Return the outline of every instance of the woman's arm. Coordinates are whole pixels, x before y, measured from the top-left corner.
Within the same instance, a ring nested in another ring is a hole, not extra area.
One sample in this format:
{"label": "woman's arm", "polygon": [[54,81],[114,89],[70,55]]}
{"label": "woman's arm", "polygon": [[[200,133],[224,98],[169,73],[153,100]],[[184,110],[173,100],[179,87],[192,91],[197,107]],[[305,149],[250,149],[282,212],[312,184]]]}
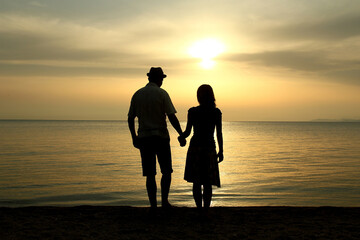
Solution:
{"label": "woman's arm", "polygon": [[217,140],[219,148],[218,155],[218,162],[222,162],[224,158],[223,153],[223,143],[222,126],[222,121],[221,114],[217,122],[216,123],[216,128]]}
{"label": "woman's arm", "polygon": [[186,138],[191,134],[191,131],[193,124],[191,115],[188,111],[187,119],[187,123],[186,128],[182,135],[181,136],[181,137]]}
{"label": "woman's arm", "polygon": [[187,123],[185,131],[178,137],[178,141],[179,141],[181,147],[184,147],[186,144],[186,138],[190,135],[192,126],[192,122],[190,117],[189,116],[190,114],[188,113],[187,119]]}

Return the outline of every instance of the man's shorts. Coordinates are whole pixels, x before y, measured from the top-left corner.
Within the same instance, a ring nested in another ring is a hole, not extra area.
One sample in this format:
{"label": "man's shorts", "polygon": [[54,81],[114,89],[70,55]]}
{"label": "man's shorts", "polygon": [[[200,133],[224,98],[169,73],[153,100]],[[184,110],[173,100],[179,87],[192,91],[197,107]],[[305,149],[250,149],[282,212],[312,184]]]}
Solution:
{"label": "man's shorts", "polygon": [[160,168],[162,174],[169,174],[173,172],[170,145],[170,139],[163,138],[155,136],[151,137],[140,138],[140,150],[142,162],[143,176],[147,176],[156,175],[156,155],[158,160]]}

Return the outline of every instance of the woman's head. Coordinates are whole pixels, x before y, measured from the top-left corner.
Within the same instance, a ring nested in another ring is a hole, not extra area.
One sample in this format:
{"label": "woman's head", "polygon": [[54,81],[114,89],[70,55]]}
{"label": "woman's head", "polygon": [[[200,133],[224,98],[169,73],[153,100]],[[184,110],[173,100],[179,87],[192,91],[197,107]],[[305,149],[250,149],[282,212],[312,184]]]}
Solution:
{"label": "woman's head", "polygon": [[197,97],[198,101],[201,106],[215,107],[216,106],[215,102],[215,98],[213,90],[211,86],[206,84],[204,84],[199,87],[197,91]]}

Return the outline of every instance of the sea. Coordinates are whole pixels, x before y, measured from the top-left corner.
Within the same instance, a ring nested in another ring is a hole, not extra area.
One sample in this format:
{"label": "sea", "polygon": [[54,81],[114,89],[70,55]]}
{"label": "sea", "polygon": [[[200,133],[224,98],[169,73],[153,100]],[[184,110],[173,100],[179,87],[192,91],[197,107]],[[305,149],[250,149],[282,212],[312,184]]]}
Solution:
{"label": "sea", "polygon": [[[145,179],[142,175],[140,156],[139,151],[132,146],[131,138],[126,121],[58,121],[36,120],[0,120],[0,207],[47,206],[69,206],[90,205],[143,207],[149,205],[145,185]],[[220,170],[221,188],[214,187],[212,206],[327,206],[360,207],[360,122],[223,122],[224,160],[219,166]],[[169,199],[173,205],[195,207],[192,195],[192,184],[183,180],[187,147],[179,147],[176,131],[169,125],[171,141],[173,168],[172,181]],[[157,165],[158,200],[160,205],[160,182],[161,174]],[[181,121],[183,129],[186,123]]]}

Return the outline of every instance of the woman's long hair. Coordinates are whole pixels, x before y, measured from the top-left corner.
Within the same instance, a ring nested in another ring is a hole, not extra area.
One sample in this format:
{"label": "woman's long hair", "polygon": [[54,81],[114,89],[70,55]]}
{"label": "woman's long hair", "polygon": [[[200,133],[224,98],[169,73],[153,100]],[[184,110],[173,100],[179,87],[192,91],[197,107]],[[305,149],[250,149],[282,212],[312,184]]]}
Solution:
{"label": "woman's long hair", "polygon": [[200,105],[201,106],[207,107],[211,107],[215,108],[216,106],[215,102],[215,98],[213,90],[211,86],[206,84],[204,84],[199,87],[197,91],[197,98]]}

